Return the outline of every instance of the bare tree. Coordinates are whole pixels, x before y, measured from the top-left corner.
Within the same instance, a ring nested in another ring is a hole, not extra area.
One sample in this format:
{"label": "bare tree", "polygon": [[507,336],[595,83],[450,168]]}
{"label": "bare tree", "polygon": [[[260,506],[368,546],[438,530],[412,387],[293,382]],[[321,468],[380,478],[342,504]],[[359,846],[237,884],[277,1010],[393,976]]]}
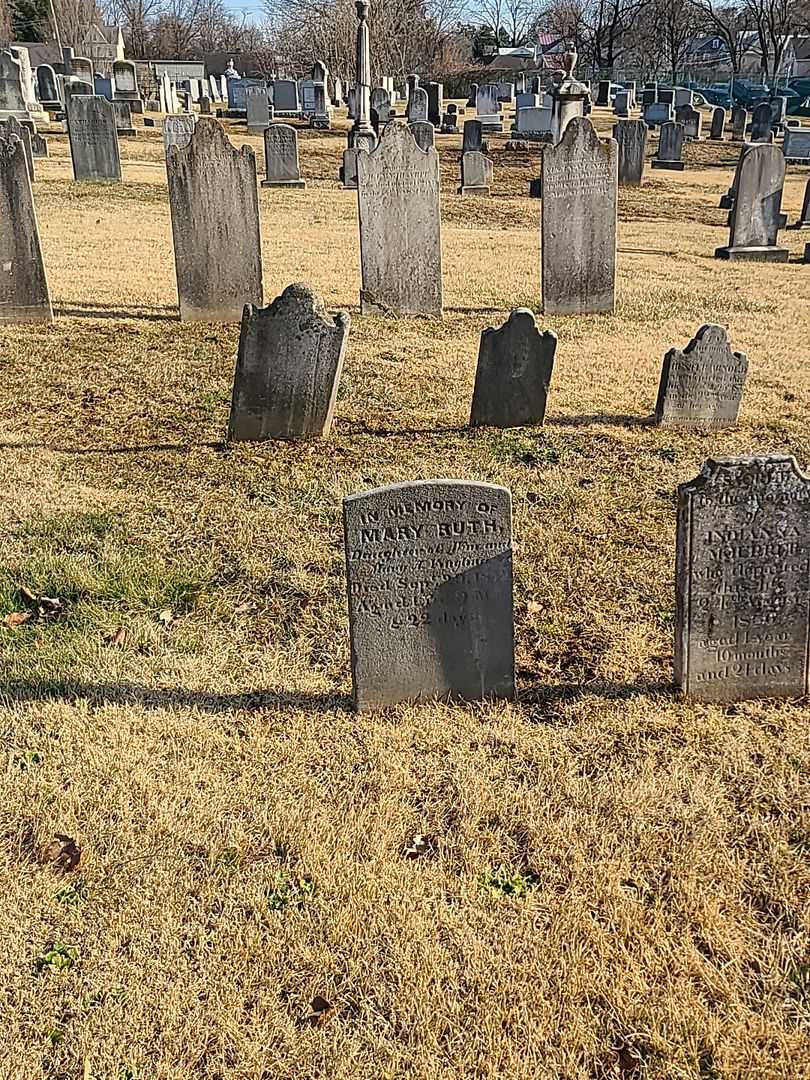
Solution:
{"label": "bare tree", "polygon": [[678,73],[684,66],[695,31],[695,12],[689,0],[655,0],[650,11],[651,16],[657,26],[663,54],[668,64],[673,83],[677,80]]}
{"label": "bare tree", "polygon": [[761,54],[761,62],[763,79],[774,83],[779,75],[785,51],[792,37],[801,25],[800,14],[795,0],[745,0],[745,13],[756,30]]}
{"label": "bare tree", "polygon": [[730,66],[733,73],[739,72],[745,45],[744,33],[747,28],[747,15],[742,5],[734,0],[689,0],[698,15],[698,25],[710,33],[721,39],[727,51]]}
{"label": "bare tree", "polygon": [[537,5],[535,0],[504,0],[504,23],[509,36],[511,45],[515,47],[525,44],[529,36],[530,30],[537,12]]}
{"label": "bare tree", "polygon": [[63,43],[78,46],[84,41],[92,27],[104,23],[104,15],[96,0],[54,0],[54,10]]}

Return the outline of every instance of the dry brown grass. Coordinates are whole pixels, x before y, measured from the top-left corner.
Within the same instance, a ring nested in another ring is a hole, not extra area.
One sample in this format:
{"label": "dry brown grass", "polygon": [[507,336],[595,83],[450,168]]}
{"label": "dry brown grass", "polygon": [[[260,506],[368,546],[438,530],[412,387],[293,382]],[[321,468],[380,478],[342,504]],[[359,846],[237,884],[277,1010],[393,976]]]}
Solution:
{"label": "dry brown grass", "polygon": [[[454,194],[459,139],[442,138],[446,316],[443,321],[360,319],[355,197],[335,184],[341,135],[301,133],[306,192],[260,192],[267,299],[300,277],[354,316],[334,435],[321,445],[222,448],[238,328],[178,324],[160,137],[124,141],[124,187],[73,186],[63,137],[51,139],[52,160],[40,164],[36,196],[57,320],[50,328],[0,328],[1,616],[20,607],[19,586],[68,600],[61,619],[0,632],[4,769],[2,792],[3,1079],[224,1080],[495,1077],[537,1080],[793,1080],[810,1075],[809,707],[803,702],[715,707],[684,704],[672,694],[674,491],[710,455],[786,449],[810,465],[808,267],[721,264],[711,254],[726,239],[716,201],[731,175],[715,158],[622,198],[618,309],[615,316],[540,319],[561,338],[545,429],[466,431],[479,332],[516,305],[539,306],[538,203],[524,198],[535,159],[498,150],[494,198],[462,200]],[[514,704],[405,706],[377,716],[351,713],[339,505],[343,495],[388,482],[441,475],[507,483],[514,493],[519,701]],[[752,364],[738,429],[705,435],[656,430],[640,423],[652,410],[663,351],[685,343],[703,321],[722,321]],[[76,839],[80,865],[63,873],[47,848],[56,832]],[[795,216],[805,176],[791,168],[785,203]],[[335,1006],[319,1023],[308,1018],[316,994]],[[415,833],[431,838],[418,859],[403,855]],[[128,632],[123,648],[107,643],[119,626]],[[784,234],[795,256],[805,237]]]}

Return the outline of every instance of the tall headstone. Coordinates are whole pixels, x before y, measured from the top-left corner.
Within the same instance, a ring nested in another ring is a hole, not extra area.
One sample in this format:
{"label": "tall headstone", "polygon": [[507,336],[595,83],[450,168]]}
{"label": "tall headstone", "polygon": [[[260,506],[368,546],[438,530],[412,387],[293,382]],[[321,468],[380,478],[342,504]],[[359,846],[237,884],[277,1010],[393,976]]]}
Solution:
{"label": "tall headstone", "polygon": [[115,91],[114,89],[115,100],[129,102],[132,113],[143,113],[143,103],[139,93],[136,64],[128,60],[114,60],[112,67]]}
{"label": "tall headstone", "polygon": [[745,141],[745,134],[748,123],[748,115],[747,111],[744,107],[737,105],[732,108],[731,113],[732,135],[732,141],[741,142]]}
{"label": "tall headstone", "polygon": [[250,147],[244,146],[237,150],[229,142],[221,125],[212,118],[201,117],[187,147],[169,146],[167,150],[167,172],[179,302],[181,319],[190,321],[239,322],[244,304],[262,305],[262,272],[255,153]]}
{"label": "tall headstone", "polygon": [[736,425],[749,363],[745,354],[734,352],[729,343],[726,328],[712,324],[703,326],[684,350],[673,348],[666,355],[663,363],[655,412],[656,423],[666,426],[714,429]]}
{"label": "tall headstone", "polygon": [[67,120],[74,181],[121,181],[122,177],[117,129],[113,104],[102,97],[86,95],[71,95],[67,109]]}
{"label": "tall headstone", "polygon": [[613,135],[618,147],[618,186],[641,186],[645,161],[647,137],[647,127],[643,120],[622,119],[613,126]]}
{"label": "tall headstone", "polygon": [[679,488],[677,525],[675,683],[687,697],[695,701],[723,703],[749,699],[798,698],[808,695],[808,654],[810,650],[810,584],[807,573],[810,560],[810,482],[799,470],[793,456],[777,455],[707,460],[699,477]]}
{"label": "tall headstone", "polygon": [[750,142],[765,142],[770,140],[772,136],[771,125],[771,109],[768,101],[761,103],[754,108],[752,116]]}
{"label": "tall headstone", "polygon": [[476,107],[477,97],[479,87],[479,83],[471,83],[466,106],[469,108]]}
{"label": "tall headstone", "polygon": [[544,312],[563,314],[614,311],[615,303],[618,147],[613,139],[600,141],[589,118],[576,117],[569,122],[561,142],[544,150],[541,169],[542,187],[542,287]]}
{"label": "tall headstone", "polygon": [[375,150],[358,156],[358,194],[362,282],[361,311],[365,314],[420,315],[442,315],[442,269],[438,155],[434,147],[421,151],[406,125],[389,125]]}
{"label": "tall headstone", "polygon": [[12,116],[20,120],[30,120],[30,114],[25,100],[22,71],[20,63],[12,53],[4,50],[0,50],[0,120],[5,120]]}
{"label": "tall headstone", "polygon": [[427,84],[428,106],[428,114],[427,119],[435,127],[439,127],[441,123],[443,108],[443,84],[439,82],[430,82]]}
{"label": "tall headstone", "polygon": [[461,182],[457,194],[466,195],[479,195],[486,196],[490,194],[493,174],[493,161],[480,151],[469,151],[461,155]]}
{"label": "tall headstone", "polygon": [[40,244],[38,228],[24,146],[14,134],[0,137],[0,323],[51,323],[52,311]]}
{"label": "tall headstone", "polygon": [[710,139],[714,141],[722,141],[724,137],[724,133],[726,118],[726,111],[723,107],[719,106],[713,110],[710,132]]}
{"label": "tall headstone", "polygon": [[280,187],[305,188],[306,182],[301,178],[300,173],[297,132],[293,126],[284,124],[273,124],[264,131],[264,142],[266,177],[262,182],[262,187]]}
{"label": "tall headstone", "polygon": [[470,426],[516,427],[543,423],[557,342],[556,335],[550,331],[538,331],[533,313],[529,309],[519,308],[512,311],[506,323],[499,327],[485,329],[481,336],[470,421]]}
{"label": "tall headstone", "polygon": [[621,90],[616,93],[614,100],[614,111],[617,116],[622,117],[628,117],[631,105],[630,94],[627,90]]}
{"label": "tall headstone", "polygon": [[255,441],[267,439],[295,439],[326,436],[330,431],[350,325],[349,315],[343,312],[333,318],[327,314],[323,304],[308,285],[297,283],[289,286],[266,309],[246,305],[243,313],[228,435],[229,441]]}
{"label": "tall headstone", "polygon": [[344,499],[344,521],[354,702],[359,711],[378,709],[400,702],[440,698],[468,700],[515,697],[512,580],[511,495],[505,487],[450,479],[391,485]]}
{"label": "tall headstone", "polygon": [[371,79],[370,41],[368,23],[369,0],[355,0],[355,6],[358,22],[356,37],[356,83],[350,94],[353,123],[348,138],[348,146],[343,156],[343,162],[340,174],[344,187],[352,189],[357,187],[357,163],[361,151],[372,151],[377,143],[377,136],[371,122],[371,106],[370,101]]}
{"label": "tall headstone", "polygon": [[669,122],[661,125],[659,143],[657,153],[652,162],[652,167],[656,169],[662,169],[678,171],[683,171],[684,165],[682,157],[684,138],[684,129],[682,124]]}
{"label": "tall headstone", "polygon": [[47,64],[41,64],[36,69],[37,90],[40,102],[45,107],[58,108],[60,104],[58,85],[54,68]]}
{"label": "tall headstone", "polygon": [[595,104],[598,106],[609,106],[610,84],[610,80],[600,80],[597,85],[597,95]]}
{"label": "tall headstone", "polygon": [[781,204],[785,173],[785,160],[780,148],[772,144],[761,143],[743,147],[735,179],[736,189],[730,217],[730,236],[728,246],[715,249],[715,256],[725,260],[787,261],[789,254],[788,249],[777,246],[778,231],[782,224]]}

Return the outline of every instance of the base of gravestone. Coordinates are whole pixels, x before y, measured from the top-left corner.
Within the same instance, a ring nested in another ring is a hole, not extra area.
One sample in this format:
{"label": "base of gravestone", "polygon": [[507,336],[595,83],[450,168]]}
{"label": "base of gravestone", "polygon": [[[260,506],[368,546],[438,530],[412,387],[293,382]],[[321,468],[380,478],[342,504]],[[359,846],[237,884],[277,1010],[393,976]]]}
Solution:
{"label": "base of gravestone", "polygon": [[491,190],[489,186],[483,185],[462,185],[457,190],[457,194],[473,196],[489,196]]}
{"label": "base of gravestone", "polygon": [[303,189],[306,188],[306,181],[302,179],[292,179],[288,180],[262,180],[260,186],[270,188],[275,187],[279,187]]}
{"label": "base of gravestone", "polygon": [[733,261],[787,262],[789,257],[788,249],[775,246],[763,246],[755,247],[720,247],[715,250],[715,257],[724,260]]}
{"label": "base of gravestone", "polygon": [[654,159],[650,162],[653,169],[663,169],[673,171],[683,171],[685,167],[685,163],[682,161],[666,161]]}

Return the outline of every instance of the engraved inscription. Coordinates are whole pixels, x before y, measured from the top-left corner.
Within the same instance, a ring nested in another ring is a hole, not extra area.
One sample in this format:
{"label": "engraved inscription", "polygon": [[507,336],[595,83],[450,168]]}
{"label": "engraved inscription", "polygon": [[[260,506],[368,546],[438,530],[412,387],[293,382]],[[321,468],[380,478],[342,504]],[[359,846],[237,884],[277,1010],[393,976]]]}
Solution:
{"label": "engraved inscription", "polygon": [[725,328],[713,325],[705,325],[683,352],[674,348],[665,356],[656,408],[657,422],[667,425],[708,427],[717,428],[736,423],[747,374],[748,362],[745,354],[735,353],[730,346]]}

